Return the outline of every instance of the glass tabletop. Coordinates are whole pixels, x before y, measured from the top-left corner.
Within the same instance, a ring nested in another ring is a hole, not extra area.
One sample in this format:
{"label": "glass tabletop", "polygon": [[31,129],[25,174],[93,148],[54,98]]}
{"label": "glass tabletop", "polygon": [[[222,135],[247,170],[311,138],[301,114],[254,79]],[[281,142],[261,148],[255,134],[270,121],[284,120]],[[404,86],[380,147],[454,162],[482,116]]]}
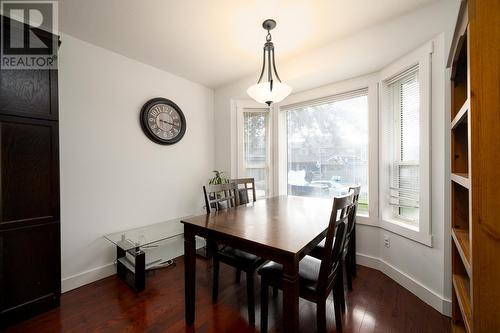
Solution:
{"label": "glass tabletop", "polygon": [[[182,217],[154,224],[136,228],[113,233],[104,236],[106,239],[122,249],[126,251],[138,247],[146,247],[154,243],[183,235],[183,226],[180,222],[181,220],[196,215],[191,215],[189,216]],[[204,214],[201,213],[197,215]]]}

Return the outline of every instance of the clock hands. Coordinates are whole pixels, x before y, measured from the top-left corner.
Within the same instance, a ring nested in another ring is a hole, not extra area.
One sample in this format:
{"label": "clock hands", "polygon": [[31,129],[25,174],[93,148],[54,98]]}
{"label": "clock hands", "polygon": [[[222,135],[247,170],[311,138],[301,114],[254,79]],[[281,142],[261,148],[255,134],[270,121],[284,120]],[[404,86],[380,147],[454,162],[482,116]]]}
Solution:
{"label": "clock hands", "polygon": [[159,119],[159,121],[170,125],[176,127],[177,127],[179,126],[175,124],[161,119]]}

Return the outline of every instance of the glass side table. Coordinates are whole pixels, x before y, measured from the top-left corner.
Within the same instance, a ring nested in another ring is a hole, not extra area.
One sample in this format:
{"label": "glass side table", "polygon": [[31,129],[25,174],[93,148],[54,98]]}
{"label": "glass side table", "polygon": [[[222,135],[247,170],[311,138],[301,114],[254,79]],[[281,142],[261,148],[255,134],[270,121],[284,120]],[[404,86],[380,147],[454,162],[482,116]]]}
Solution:
{"label": "glass side table", "polygon": [[157,268],[169,266],[173,263],[172,259],[181,254],[183,249],[178,247],[170,251],[165,251],[165,247],[173,242],[173,241],[183,237],[183,227],[180,221],[183,217],[177,219],[105,235],[104,238],[113,243],[116,247],[116,255],[117,275],[129,285],[134,290],[138,292],[145,289],[145,283],[146,271]]}

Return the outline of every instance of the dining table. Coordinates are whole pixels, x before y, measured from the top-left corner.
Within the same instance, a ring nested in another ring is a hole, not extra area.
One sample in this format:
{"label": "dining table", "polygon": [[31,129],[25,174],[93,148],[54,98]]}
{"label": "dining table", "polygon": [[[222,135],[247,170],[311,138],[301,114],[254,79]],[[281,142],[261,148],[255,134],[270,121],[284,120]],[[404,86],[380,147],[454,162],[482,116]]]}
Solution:
{"label": "dining table", "polygon": [[181,220],[184,226],[185,274],[185,321],[188,326],[193,326],[195,322],[196,259],[195,236],[203,237],[214,243],[230,246],[278,263],[283,266],[283,331],[290,333],[297,332],[299,327],[299,261],[325,238],[333,205],[333,199],[292,196],[276,196],[258,200],[252,203],[193,217],[187,218]]}

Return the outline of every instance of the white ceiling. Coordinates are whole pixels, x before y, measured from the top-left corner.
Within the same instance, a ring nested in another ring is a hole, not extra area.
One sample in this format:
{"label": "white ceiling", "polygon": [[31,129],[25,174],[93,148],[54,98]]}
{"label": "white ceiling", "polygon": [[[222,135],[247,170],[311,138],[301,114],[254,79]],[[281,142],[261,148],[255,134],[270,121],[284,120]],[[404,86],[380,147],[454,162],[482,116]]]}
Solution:
{"label": "white ceiling", "polygon": [[261,28],[262,21],[268,17],[277,20],[277,27],[272,33],[275,44],[279,70],[279,63],[383,21],[416,9],[439,0],[245,0],[59,0],[60,20],[59,25],[62,32],[167,71],[211,88],[215,88],[254,72],[257,79],[261,64],[262,50],[266,32]]}

